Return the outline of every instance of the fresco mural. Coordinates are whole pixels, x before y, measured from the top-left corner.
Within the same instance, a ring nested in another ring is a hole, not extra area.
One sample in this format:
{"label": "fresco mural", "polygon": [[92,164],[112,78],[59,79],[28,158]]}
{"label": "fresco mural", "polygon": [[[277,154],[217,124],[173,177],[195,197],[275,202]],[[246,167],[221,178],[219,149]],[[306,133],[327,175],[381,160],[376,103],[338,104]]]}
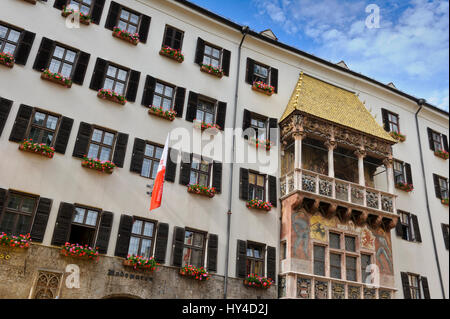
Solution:
{"label": "fresco mural", "polygon": [[327,219],[323,217],[320,213],[317,214],[313,216],[312,216],[310,220],[310,224],[311,238],[317,240],[324,242],[328,242],[327,234],[326,230],[331,227],[336,227],[337,223],[337,221],[335,218],[331,219]]}
{"label": "fresco mural", "polygon": [[297,257],[303,259],[309,259],[309,241],[310,235],[309,220],[309,216],[307,212],[303,209],[292,214],[292,229],[294,230],[292,239],[293,245],[293,257]]}
{"label": "fresco mural", "polygon": [[383,229],[379,228],[374,234],[376,238],[375,242],[376,256],[376,263],[379,268],[381,273],[393,275],[393,262],[391,246],[390,233],[386,233]]}

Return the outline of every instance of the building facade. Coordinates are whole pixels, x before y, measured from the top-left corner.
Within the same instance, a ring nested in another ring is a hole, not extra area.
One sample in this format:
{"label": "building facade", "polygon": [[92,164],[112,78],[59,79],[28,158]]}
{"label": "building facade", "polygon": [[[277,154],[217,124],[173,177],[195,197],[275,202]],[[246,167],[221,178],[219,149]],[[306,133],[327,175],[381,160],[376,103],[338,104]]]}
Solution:
{"label": "building facade", "polygon": [[[448,298],[448,162],[441,157],[448,149],[448,113],[396,89],[278,42],[270,31],[258,34],[183,0],[70,0],[29,1],[7,0],[0,9],[0,53],[4,53],[0,69],[0,232],[10,235],[30,234],[33,243],[27,249],[0,246],[0,297],[5,298],[343,298]],[[149,212],[151,188],[167,135],[182,135],[189,138],[172,143],[167,165],[162,208]],[[61,249],[68,242],[97,247],[100,255],[96,262],[62,255]],[[161,266],[154,273],[135,270],[123,264],[128,255],[153,256]],[[190,265],[205,268],[212,277],[203,283],[179,275],[180,268]],[[244,278],[253,273],[274,279],[274,287],[256,290],[243,284]],[[221,151],[206,155],[201,151],[208,141],[198,142],[204,127],[211,127]],[[54,155],[42,156],[28,152],[28,139],[54,148]],[[374,289],[364,285],[368,276],[366,265],[378,266],[380,286]],[[272,205],[270,211],[248,208],[256,198]],[[191,185],[214,188],[215,196],[200,196]],[[67,282],[79,268],[79,286]],[[114,162],[97,166],[88,158]],[[355,114],[350,120],[338,105]],[[240,132],[227,140],[227,129]],[[401,143],[392,131],[407,136]],[[71,9],[83,12],[83,16],[71,13]]]}

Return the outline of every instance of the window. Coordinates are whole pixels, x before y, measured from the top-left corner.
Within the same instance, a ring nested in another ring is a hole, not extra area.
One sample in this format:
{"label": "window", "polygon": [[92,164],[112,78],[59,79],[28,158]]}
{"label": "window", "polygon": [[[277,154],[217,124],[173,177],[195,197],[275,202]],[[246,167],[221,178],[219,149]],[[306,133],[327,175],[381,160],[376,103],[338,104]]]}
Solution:
{"label": "window", "polygon": [[283,241],[281,244],[281,260],[283,260],[287,258],[287,245],[286,241]]}
{"label": "window", "polygon": [[161,82],[157,82],[155,88],[152,105],[157,107],[161,107],[165,110],[171,110],[173,106],[174,93],[175,91],[174,87],[169,85],[164,84]]}
{"label": "window", "polygon": [[253,82],[262,82],[268,84],[270,84],[270,67],[262,65],[262,64],[255,63],[254,65],[253,74]]}
{"label": "window", "polygon": [[70,231],[69,242],[73,244],[87,245],[91,247],[94,246],[97,227],[100,212],[96,210],[88,208],[76,206],[75,211],[72,222]]}
{"label": "window", "polygon": [[196,119],[196,120],[207,123],[208,124],[214,124],[215,122],[216,106],[214,102],[199,98],[197,106]]}
{"label": "window", "polygon": [[325,247],[323,246],[314,245],[314,274],[320,276],[325,276]]}
{"label": "window", "polygon": [[264,247],[260,245],[248,243],[247,246],[247,275],[250,274],[255,274],[259,276],[264,276]]}
{"label": "window", "polygon": [[399,183],[405,183],[406,181],[404,165],[404,163],[396,160],[394,160],[394,179],[396,184]]}
{"label": "window", "polygon": [[163,46],[167,46],[173,49],[180,50],[181,50],[183,41],[184,33],[184,32],[170,26],[166,26],[165,33],[163,41]]}
{"label": "window", "polygon": [[133,33],[133,34],[138,32],[138,30],[140,19],[140,15],[133,13],[127,9],[121,8],[121,10],[117,24],[117,25],[119,29],[128,31],[129,33]]}
{"label": "window", "polygon": [[69,9],[73,9],[74,11],[78,11],[86,15],[89,15],[90,12],[92,7],[93,1],[96,1],[94,0],[68,0],[67,3],[67,8]]}
{"label": "window", "polygon": [[403,234],[402,239],[406,240],[411,241],[413,236],[412,235],[411,218],[410,214],[406,212],[399,211],[401,225],[403,232]]}
{"label": "window", "polygon": [[93,131],[88,151],[88,158],[98,159],[102,161],[107,161],[111,160],[112,152],[115,139],[115,133],[109,132],[98,128],[94,128]]}
{"label": "window", "polygon": [[448,251],[449,247],[449,225],[447,224],[441,224],[442,228],[442,230],[444,241],[445,246]]}
{"label": "window", "polygon": [[370,266],[372,263],[371,258],[372,260],[372,256],[370,255],[365,254],[361,254],[361,278],[363,283],[366,283],[367,278],[368,278],[370,274],[371,273],[366,271],[368,266]]}
{"label": "window", "polygon": [[356,238],[351,236],[345,236],[345,247],[346,251],[351,252],[356,252]]}
{"label": "window", "polygon": [[265,175],[261,175],[256,173],[253,173],[249,172],[249,197],[248,195],[249,200],[258,199],[265,201]]}
{"label": "window", "polygon": [[155,179],[163,151],[163,148],[159,146],[153,144],[147,143],[145,148],[144,157],[141,174],[141,176],[146,177],[151,179]]}
{"label": "window", "polygon": [[267,118],[265,118],[259,117],[254,114],[253,113],[251,119],[250,123],[250,127],[255,131],[255,138],[262,140],[266,140],[268,138],[267,135]]}
{"label": "window", "polygon": [[388,113],[387,118],[390,132],[393,132],[400,133],[399,124],[399,116],[396,114],[389,112]]}
{"label": "window", "polygon": [[52,57],[49,66],[49,70],[54,73],[59,73],[66,77],[71,77],[73,69],[77,55],[77,52],[62,47],[58,45],[56,45],[53,51]]}
{"label": "window", "polygon": [[14,55],[20,38],[21,32],[6,26],[2,25],[0,25],[0,52],[7,53]]}
{"label": "window", "polygon": [[341,242],[340,244],[341,238],[340,234],[332,233],[330,231],[329,236],[329,242],[330,248],[336,249],[340,249],[341,247]]}
{"label": "window", "polygon": [[411,299],[421,299],[420,284],[420,276],[411,274],[408,274],[410,291],[411,291]]}
{"label": "window", "polygon": [[442,139],[442,135],[436,132],[432,131],[432,138],[434,146],[434,150],[436,151],[439,150],[443,150]]}
{"label": "window", "polygon": [[119,68],[111,65],[109,65],[107,69],[106,77],[105,78],[103,87],[104,89],[108,89],[113,91],[120,95],[124,95],[127,82],[128,75],[128,71]]}
{"label": "window", "polygon": [[207,65],[211,65],[216,68],[219,68],[221,64],[221,49],[219,49],[208,44],[205,44],[203,63],[203,64]]}
{"label": "window", "polygon": [[54,115],[49,114],[38,110],[34,110],[34,115],[30,124],[28,138],[33,140],[33,142],[41,144],[45,144],[49,146],[54,146],[54,139],[59,121],[59,117]]}
{"label": "window", "polygon": [[348,256],[346,256],[346,279],[349,281],[357,281],[357,270],[356,272],[357,259],[356,257]]}
{"label": "window", "polygon": [[341,279],[341,256],[340,254],[330,253],[330,276],[333,278]]}
{"label": "window", "polygon": [[200,267],[204,266],[204,252],[206,235],[205,233],[189,230],[185,230],[185,237],[183,255],[183,266],[191,265],[196,267]]}
{"label": "window", "polygon": [[132,229],[128,253],[129,255],[140,256],[146,258],[150,258],[152,255],[152,250],[154,239],[155,222],[153,222],[140,219],[134,219]]}
{"label": "window", "polygon": [[12,235],[24,235],[30,232],[31,228],[31,224],[36,206],[37,200],[36,198],[30,196],[14,193],[9,193],[4,211],[0,216],[0,231]]}
{"label": "window", "polygon": [[448,185],[448,180],[444,178],[440,177],[439,180],[439,185],[441,196],[442,199],[449,198]]}
{"label": "window", "polygon": [[210,163],[204,160],[200,160],[198,157],[194,156],[192,158],[190,177],[190,184],[198,184],[204,186],[209,186],[210,175],[211,165]]}

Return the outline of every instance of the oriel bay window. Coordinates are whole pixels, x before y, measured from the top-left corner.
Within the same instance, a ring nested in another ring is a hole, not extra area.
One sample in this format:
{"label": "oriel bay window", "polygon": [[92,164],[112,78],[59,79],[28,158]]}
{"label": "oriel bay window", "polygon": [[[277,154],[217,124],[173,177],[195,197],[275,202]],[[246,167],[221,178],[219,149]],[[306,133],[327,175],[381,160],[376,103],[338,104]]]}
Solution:
{"label": "oriel bay window", "polygon": [[153,256],[153,248],[155,232],[155,222],[142,219],[134,218],[133,223],[128,253],[128,255],[141,256],[145,258],[149,258]]}
{"label": "oriel bay window", "polygon": [[25,65],[28,59],[29,54],[35,38],[35,33],[29,32],[0,21],[0,53],[7,53],[12,55],[15,59],[14,63],[22,65]]}
{"label": "oriel bay window", "polygon": [[9,140],[13,142],[21,142],[25,139],[32,139],[34,143],[42,143],[55,148],[55,152],[65,154],[66,149],[73,125],[73,119],[69,118],[40,109],[35,108],[22,104],[19,109]]}
{"label": "oriel bay window", "polygon": [[246,82],[249,84],[253,85],[254,82],[261,82],[265,84],[270,85],[274,87],[274,93],[278,93],[278,70],[274,68],[261,63],[255,61],[249,58],[247,59]]}
{"label": "oriel bay window", "polygon": [[274,208],[277,206],[277,180],[275,176],[269,176],[258,173],[247,169],[241,168],[240,171],[240,198],[247,201],[249,200],[258,199],[270,202]]}
{"label": "oriel bay window", "polygon": [[204,65],[211,66],[217,69],[222,69],[225,76],[229,76],[230,64],[231,56],[231,52],[212,44],[206,42],[202,38],[198,38],[197,45],[195,63],[199,64],[200,66]]}

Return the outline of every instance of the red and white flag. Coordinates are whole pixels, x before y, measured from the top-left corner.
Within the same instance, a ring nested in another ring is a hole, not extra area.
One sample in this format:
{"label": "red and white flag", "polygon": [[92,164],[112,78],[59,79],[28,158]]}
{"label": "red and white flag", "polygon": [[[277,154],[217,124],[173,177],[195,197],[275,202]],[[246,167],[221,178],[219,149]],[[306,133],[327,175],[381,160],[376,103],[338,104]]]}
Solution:
{"label": "red and white flag", "polygon": [[160,207],[161,206],[165,176],[166,166],[168,156],[168,152],[169,136],[167,136],[163,152],[161,158],[157,173],[153,187],[150,210],[151,211]]}

